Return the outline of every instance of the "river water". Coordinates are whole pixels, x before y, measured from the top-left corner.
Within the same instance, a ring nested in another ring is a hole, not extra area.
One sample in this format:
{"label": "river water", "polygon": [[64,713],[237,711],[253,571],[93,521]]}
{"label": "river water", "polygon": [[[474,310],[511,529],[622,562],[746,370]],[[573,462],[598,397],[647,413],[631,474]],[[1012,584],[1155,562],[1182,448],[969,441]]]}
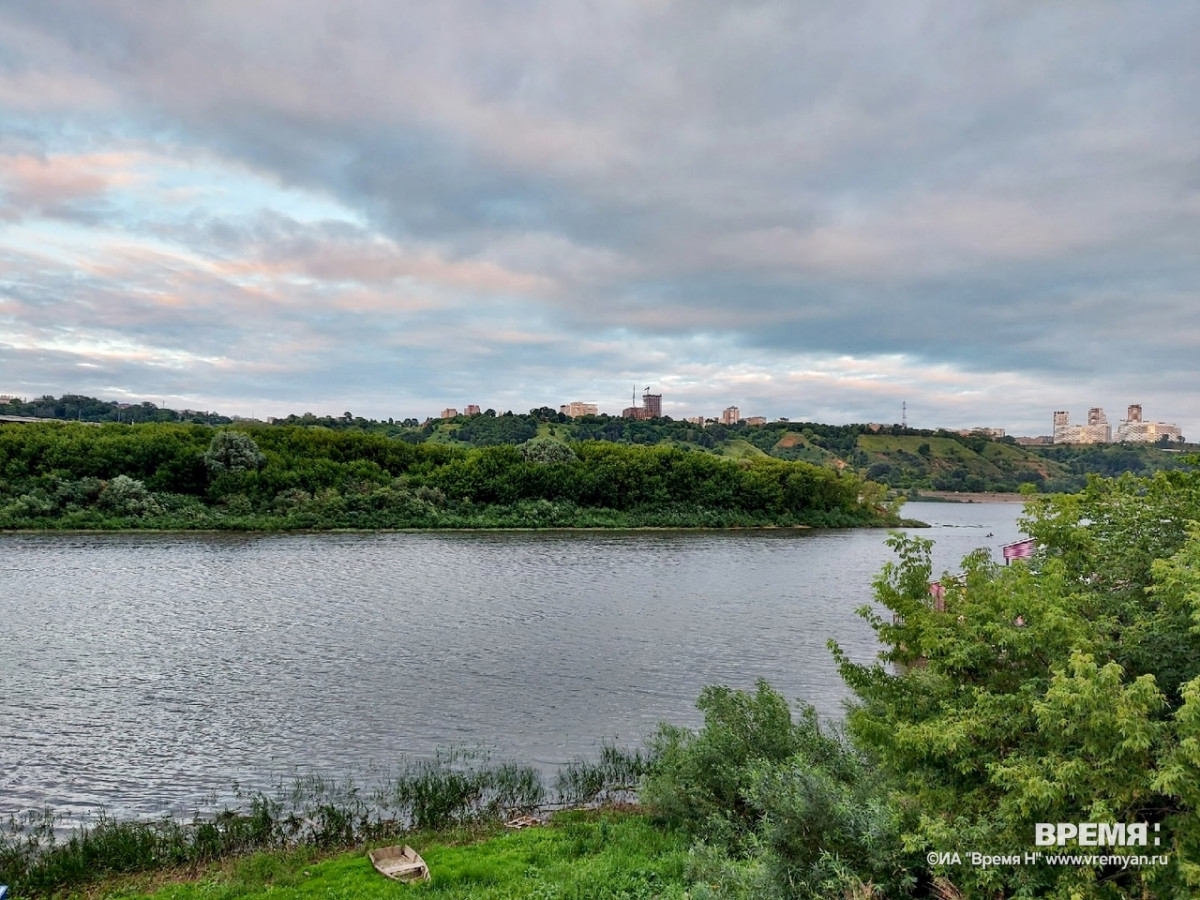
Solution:
{"label": "river water", "polygon": [[[488,747],[494,756],[551,768],[575,756],[593,754],[602,740],[637,745],[661,720],[694,727],[700,721],[693,702],[706,683],[748,688],[761,676],[790,698],[811,702],[823,716],[838,717],[846,694],[825,643],[832,637],[858,662],[875,658],[875,636],[854,611],[871,599],[870,581],[889,558],[883,530],[833,530],[812,532],[573,532],[274,535],[0,535],[0,816],[47,805],[70,816],[102,809],[118,817],[185,814],[228,794],[234,782],[256,788],[308,771],[337,775],[384,770],[401,759],[460,745]],[[1019,504],[913,504],[904,513],[930,523],[938,573],[977,547],[998,548],[1018,536]]]}

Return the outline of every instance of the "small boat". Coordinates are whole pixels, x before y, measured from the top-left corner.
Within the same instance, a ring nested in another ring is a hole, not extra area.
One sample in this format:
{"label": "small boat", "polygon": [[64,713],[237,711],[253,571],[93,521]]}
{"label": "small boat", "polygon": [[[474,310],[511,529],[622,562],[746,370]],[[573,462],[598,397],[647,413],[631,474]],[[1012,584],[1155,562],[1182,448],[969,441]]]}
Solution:
{"label": "small boat", "polygon": [[542,824],[542,820],[530,815],[524,815],[505,822],[505,827],[516,830],[531,827],[535,827]]}
{"label": "small boat", "polygon": [[389,878],[400,881],[430,880],[430,873],[424,860],[417,852],[406,844],[370,850],[368,855],[375,869]]}

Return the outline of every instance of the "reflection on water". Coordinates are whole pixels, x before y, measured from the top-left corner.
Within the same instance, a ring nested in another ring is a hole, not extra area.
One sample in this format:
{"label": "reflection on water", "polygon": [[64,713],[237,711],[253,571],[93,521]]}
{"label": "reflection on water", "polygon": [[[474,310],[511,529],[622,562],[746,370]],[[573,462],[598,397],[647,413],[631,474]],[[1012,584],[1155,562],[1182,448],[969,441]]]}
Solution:
{"label": "reflection on water", "polygon": [[[819,532],[688,532],[321,535],[0,535],[0,612],[5,629],[0,651],[0,814],[43,805],[73,811],[103,807],[120,817],[192,809],[208,795],[225,796],[235,780],[256,787],[305,769],[337,773],[385,768],[403,754],[424,755],[449,744],[489,745],[497,755],[549,766],[592,751],[603,738],[636,744],[661,720],[696,725],[695,697],[705,683],[751,687],[757,677],[835,717],[845,694],[825,643],[833,637],[858,661],[875,655],[873,635],[853,610],[870,600],[870,583],[887,556],[884,531],[847,530]],[[905,513],[939,526],[921,533],[938,541],[936,568],[950,568],[970,549],[1015,540],[1019,505],[909,504]]]}

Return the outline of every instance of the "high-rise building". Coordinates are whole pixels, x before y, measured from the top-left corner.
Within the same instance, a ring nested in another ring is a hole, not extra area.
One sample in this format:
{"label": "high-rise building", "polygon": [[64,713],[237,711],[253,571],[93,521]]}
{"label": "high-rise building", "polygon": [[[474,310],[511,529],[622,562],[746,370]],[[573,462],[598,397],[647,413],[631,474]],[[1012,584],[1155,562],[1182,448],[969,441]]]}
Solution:
{"label": "high-rise building", "polygon": [[442,410],[439,418],[446,419],[453,418],[459,416],[458,410],[454,408],[447,408]]}
{"label": "high-rise building", "polygon": [[468,404],[463,415],[470,416],[476,416],[482,414],[479,406],[475,404]]}
{"label": "high-rise building", "polygon": [[648,386],[642,396],[642,405],[638,407],[633,406],[626,408],[622,411],[621,417],[642,420],[662,416],[662,394],[650,394]]}
{"label": "high-rise building", "polygon": [[1177,442],[1183,439],[1178,425],[1171,423],[1143,421],[1141,404],[1129,405],[1127,412],[1127,418],[1119,423],[1115,440],[1123,442],[1153,443],[1165,437],[1170,441]]}
{"label": "high-rise building", "polygon": [[730,406],[723,411],[721,417],[721,423],[725,425],[732,425],[737,424],[741,417],[739,408],[735,406]]}
{"label": "high-rise building", "polygon": [[1110,443],[1114,441],[1125,442],[1154,443],[1164,438],[1176,442],[1184,440],[1178,425],[1172,423],[1143,421],[1143,407],[1139,404],[1128,405],[1126,418],[1119,423],[1115,435],[1102,407],[1089,408],[1086,425],[1073,426],[1069,424],[1069,417],[1067,411],[1055,411],[1053,421],[1053,443]]}
{"label": "high-rise building", "polygon": [[1079,427],[1078,443],[1111,443],[1112,435],[1111,426],[1108,424],[1103,408],[1089,408],[1087,425]]}
{"label": "high-rise building", "polygon": [[1069,411],[1055,411],[1053,415],[1053,443],[1073,443],[1078,442],[1079,434],[1079,427],[1069,425]]}

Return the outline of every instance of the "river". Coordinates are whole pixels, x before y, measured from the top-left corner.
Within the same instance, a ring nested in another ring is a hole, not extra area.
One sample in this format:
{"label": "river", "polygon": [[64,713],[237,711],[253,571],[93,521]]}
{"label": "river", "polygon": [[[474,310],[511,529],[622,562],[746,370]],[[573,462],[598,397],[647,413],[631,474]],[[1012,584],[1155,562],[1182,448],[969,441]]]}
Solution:
{"label": "river", "polygon": [[[806,532],[575,532],[247,535],[0,535],[0,729],[0,815],[48,806],[69,816],[102,809],[117,817],[187,814],[228,795],[234,781],[253,787],[308,771],[339,775],[383,770],[398,760],[454,745],[487,746],[495,756],[548,768],[579,755],[592,755],[603,739],[637,745],[661,721],[697,725],[696,696],[710,682],[750,688],[761,676],[790,698],[811,702],[823,716],[838,717],[846,694],[825,643],[835,638],[855,660],[870,661],[877,649],[873,634],[854,611],[871,600],[871,582],[889,556],[883,530],[834,530]],[[930,523],[938,573],[976,547],[998,548],[1018,536],[1019,504],[912,504],[904,514]]]}

